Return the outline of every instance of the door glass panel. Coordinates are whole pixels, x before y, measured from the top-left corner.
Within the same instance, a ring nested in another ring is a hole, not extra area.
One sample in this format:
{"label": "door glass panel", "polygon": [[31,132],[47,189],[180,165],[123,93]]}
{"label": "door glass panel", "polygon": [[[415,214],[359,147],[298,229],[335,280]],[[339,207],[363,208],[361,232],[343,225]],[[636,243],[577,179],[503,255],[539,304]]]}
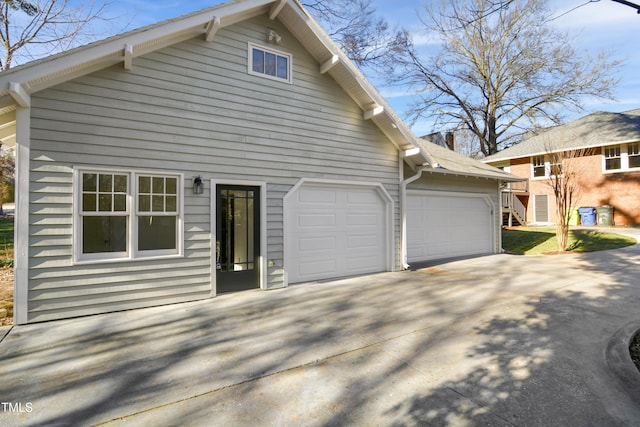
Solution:
{"label": "door glass panel", "polygon": [[221,221],[220,252],[220,271],[238,271],[253,270],[255,266],[254,260],[255,238],[254,221],[255,217],[254,208],[253,192],[241,190],[222,190],[220,197]]}

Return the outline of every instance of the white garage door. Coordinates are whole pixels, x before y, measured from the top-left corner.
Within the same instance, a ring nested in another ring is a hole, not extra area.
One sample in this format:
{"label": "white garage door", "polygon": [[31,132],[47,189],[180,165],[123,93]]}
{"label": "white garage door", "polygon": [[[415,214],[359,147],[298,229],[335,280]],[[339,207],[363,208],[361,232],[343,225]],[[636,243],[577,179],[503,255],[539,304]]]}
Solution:
{"label": "white garage door", "polygon": [[407,258],[409,263],[453,257],[493,253],[493,236],[494,230],[492,208],[484,197],[466,194],[428,192],[422,191],[409,191],[407,195]]}
{"label": "white garage door", "polygon": [[284,206],[285,214],[285,266],[287,270],[289,283],[317,280],[384,271],[388,269],[388,224],[387,203],[376,188],[310,184],[306,183],[286,197]]}

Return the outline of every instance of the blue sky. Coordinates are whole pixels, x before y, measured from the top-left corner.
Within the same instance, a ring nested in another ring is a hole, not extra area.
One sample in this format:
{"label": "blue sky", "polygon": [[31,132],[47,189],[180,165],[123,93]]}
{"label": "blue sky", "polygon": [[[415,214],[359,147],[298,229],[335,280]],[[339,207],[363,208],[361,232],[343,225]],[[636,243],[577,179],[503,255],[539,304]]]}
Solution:
{"label": "blue sky", "polygon": [[[636,48],[638,36],[640,32],[640,17],[634,9],[608,0],[550,0],[549,4],[559,17],[554,20],[555,25],[576,37],[575,47],[578,51],[587,50],[594,56],[601,50],[610,51],[613,58],[624,61],[619,71],[620,84],[615,92],[616,100],[604,102],[598,99],[585,99],[585,105],[587,112],[583,113],[571,113],[567,118],[571,120],[595,111],[623,111],[640,107],[640,55]],[[136,28],[224,2],[215,0],[194,0],[190,1],[164,0],[149,1],[143,0],[122,0],[112,4],[108,10],[109,14],[118,18],[111,26],[128,24],[128,29]],[[420,32],[420,23],[418,19],[422,5],[431,2],[439,3],[441,0],[374,0],[378,12],[387,19],[392,26],[402,26],[416,32],[413,41],[427,45],[434,42],[428,35]],[[372,78],[374,84],[400,116],[404,117],[412,98],[411,93],[400,88],[387,88],[378,83],[378,79]],[[431,131],[429,123],[418,123],[412,127],[416,134],[423,134]]]}

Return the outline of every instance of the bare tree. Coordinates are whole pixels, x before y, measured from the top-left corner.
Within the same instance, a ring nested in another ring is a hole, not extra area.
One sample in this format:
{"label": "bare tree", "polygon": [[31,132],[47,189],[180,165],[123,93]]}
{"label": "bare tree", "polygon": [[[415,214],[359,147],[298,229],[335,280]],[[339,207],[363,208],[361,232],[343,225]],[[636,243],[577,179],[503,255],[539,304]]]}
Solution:
{"label": "bare tree", "polygon": [[425,30],[440,37],[441,49],[434,55],[423,54],[412,42],[410,33],[406,31],[393,52],[389,62],[392,83],[410,85],[420,95],[409,116],[415,122],[424,118],[435,119],[438,126],[455,127],[461,126],[473,132],[480,140],[482,152],[486,157],[517,141],[520,134],[539,121],[560,123],[564,109],[583,110],[582,99],[587,96],[612,99],[612,89],[617,82],[613,74],[620,62],[610,60],[604,52],[595,58],[579,54],[573,49],[570,37],[553,27],[544,0],[503,1],[477,0],[444,0],[439,10],[427,9],[423,22]]}
{"label": "bare tree", "polygon": [[467,157],[478,159],[482,157],[482,155],[480,147],[480,143],[477,136],[472,132],[467,129],[463,129],[455,130],[455,151]]}
{"label": "bare tree", "polygon": [[400,30],[393,30],[384,18],[377,16],[372,0],[307,0],[302,3],[322,25],[336,43],[342,48],[349,58],[361,68],[368,66],[376,69],[386,57],[388,50],[394,46],[402,33]]}
{"label": "bare tree", "polygon": [[556,227],[556,236],[558,243],[558,251],[563,252],[568,250],[568,239],[569,229],[570,209],[574,209],[579,197],[580,186],[578,180],[580,175],[584,172],[580,164],[580,159],[591,153],[589,149],[574,149],[566,150],[558,149],[565,140],[563,136],[560,139],[555,141],[545,140],[546,153],[545,157],[548,164],[546,174],[548,176],[547,183],[552,189],[555,201]]}
{"label": "bare tree", "polygon": [[104,1],[86,1],[73,3],[69,0],[1,0],[0,5],[0,40],[2,44],[2,55],[0,59],[0,70],[10,69],[14,62],[22,62],[68,49],[91,40],[97,36],[91,32],[91,24],[98,20],[107,20],[105,12],[108,2]]}

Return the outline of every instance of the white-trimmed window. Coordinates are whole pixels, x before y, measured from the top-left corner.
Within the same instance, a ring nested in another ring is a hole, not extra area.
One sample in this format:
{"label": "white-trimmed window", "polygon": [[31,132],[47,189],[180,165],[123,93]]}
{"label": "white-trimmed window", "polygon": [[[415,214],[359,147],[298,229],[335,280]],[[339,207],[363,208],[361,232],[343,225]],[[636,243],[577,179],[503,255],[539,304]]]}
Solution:
{"label": "white-trimmed window", "polygon": [[622,167],[621,146],[617,146],[605,147],[604,150],[605,166],[605,170],[609,171],[614,170],[620,170]]}
{"label": "white-trimmed window", "polygon": [[532,176],[535,178],[542,178],[546,176],[546,167],[545,160],[544,156],[536,156],[532,158]]}
{"label": "white-trimmed window", "polygon": [[249,43],[249,49],[248,72],[250,74],[291,83],[291,67],[292,59],[291,55],[283,52]]}
{"label": "white-trimmed window", "polygon": [[74,232],[74,256],[76,261],[100,261],[181,255],[183,233],[181,199],[182,176],[177,174],[161,173],[142,173],[122,171],[110,171],[78,169],[76,173],[74,188],[78,198]]}
{"label": "white-trimmed window", "polygon": [[628,145],[628,161],[630,169],[640,168],[640,143],[634,143]]}
{"label": "white-trimmed window", "polygon": [[535,179],[549,178],[555,176],[561,176],[563,173],[563,164],[562,157],[554,154],[546,156],[544,155],[535,156],[531,158],[532,170],[532,177]]}
{"label": "white-trimmed window", "polygon": [[631,170],[640,170],[640,142],[609,146],[603,148],[603,172],[608,173],[623,172]]}

